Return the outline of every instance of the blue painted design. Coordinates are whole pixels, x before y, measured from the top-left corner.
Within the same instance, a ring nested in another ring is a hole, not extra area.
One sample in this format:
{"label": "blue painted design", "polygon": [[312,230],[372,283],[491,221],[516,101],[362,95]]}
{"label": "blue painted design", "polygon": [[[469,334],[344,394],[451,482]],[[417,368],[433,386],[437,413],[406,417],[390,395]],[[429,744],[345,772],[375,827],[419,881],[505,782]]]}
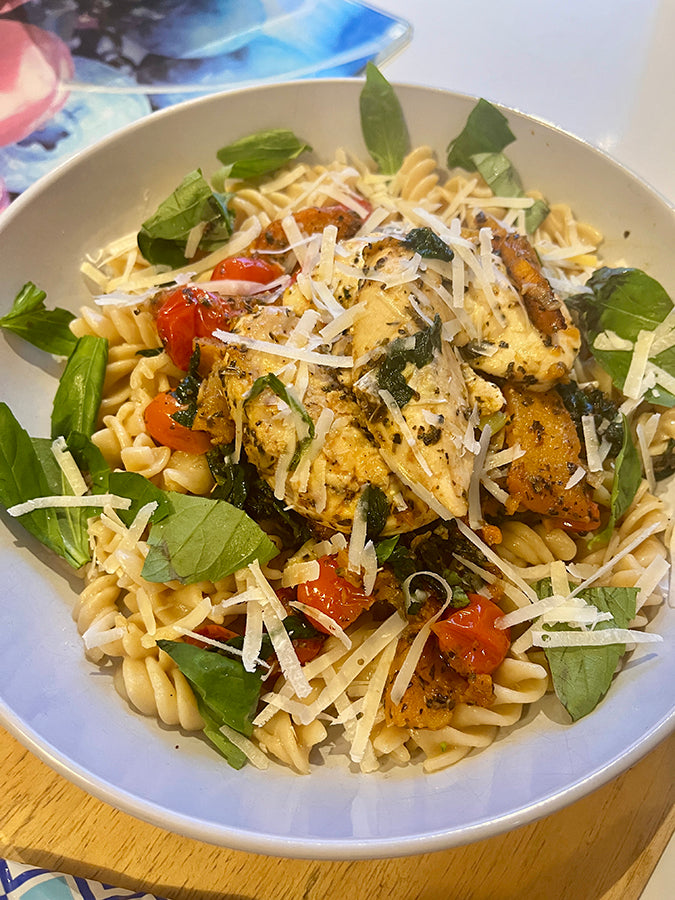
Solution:
{"label": "blue painted design", "polygon": [[145,892],[133,892],[79,877],[66,875],[0,858],[0,900],[81,900],[147,900],[163,900]]}
{"label": "blue painted design", "polygon": [[[360,73],[368,61],[409,40],[409,28],[404,22],[354,0],[143,0],[43,0],[39,3],[25,3],[4,17],[24,21],[57,34],[73,52],[75,66],[75,85],[64,108],[34,133],[15,144],[0,149],[0,186],[3,178],[11,194],[18,194],[66,159],[100,137],[153,111],[185,100],[241,84],[318,76],[348,76]],[[102,87],[101,92],[77,90],[77,83]],[[106,86],[122,88],[120,92],[105,91]]]}

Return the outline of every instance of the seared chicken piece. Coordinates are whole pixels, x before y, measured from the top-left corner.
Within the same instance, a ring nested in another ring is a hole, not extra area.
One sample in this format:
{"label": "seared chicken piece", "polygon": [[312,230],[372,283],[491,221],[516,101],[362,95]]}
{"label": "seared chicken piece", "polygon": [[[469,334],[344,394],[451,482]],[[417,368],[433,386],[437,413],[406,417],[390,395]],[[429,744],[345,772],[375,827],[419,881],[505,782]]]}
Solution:
{"label": "seared chicken piece", "polygon": [[[334,418],[324,440],[307,471],[302,454],[290,461],[301,440],[297,426],[303,426],[297,414],[289,416],[289,406],[269,386],[249,399],[248,394],[258,378],[281,371],[289,360],[255,349],[229,344],[222,351],[222,361],[216,364],[213,375],[224,387],[229,408],[236,420],[237,410],[243,411],[243,445],[249,460],[278,495],[282,490],[284,501],[307,518],[337,530],[350,532],[361,493],[367,483],[380,488],[390,503],[390,512],[383,534],[409,531],[434,519],[435,515],[396,478],[379,453],[370,436],[360,423],[361,413],[352,396],[338,381],[333,368],[311,365],[308,383],[300,402],[315,425],[324,409],[332,410]],[[262,307],[255,312],[242,317],[233,329],[235,333],[259,340],[285,344],[299,318],[286,307]],[[311,445],[302,452],[311,454]]]}
{"label": "seared chicken piece", "polygon": [[[412,485],[442,517],[461,516],[467,512],[467,495],[474,459],[463,443],[470,411],[466,388],[460,364],[452,348],[441,336],[441,320],[414,273],[413,252],[400,241],[390,238],[369,246],[364,252],[365,276],[356,299],[361,313],[352,327],[356,381],[353,386],[354,393],[367,417],[367,426],[386,461],[405,483]],[[412,277],[401,283],[408,269]]]}
{"label": "seared chicken piece", "polygon": [[504,391],[507,402],[506,412],[509,418],[506,428],[506,447],[519,446],[526,453],[511,463],[506,484],[510,496],[506,504],[507,513],[511,515],[520,510],[527,510],[552,519],[564,527],[577,531],[595,530],[600,524],[599,507],[591,498],[591,490],[585,479],[568,487],[568,482],[581,464],[580,456],[581,448],[575,425],[558,392],[554,390],[545,393],[520,390],[513,386],[505,386]]}
{"label": "seared chicken piece", "polygon": [[[331,206],[317,207],[310,207],[290,213],[295,220],[301,232],[307,236],[319,233],[328,225],[335,225],[337,229],[337,236],[340,241],[353,237],[364,222],[359,215],[353,210],[340,204]],[[250,249],[254,252],[270,253],[283,257],[288,249],[288,240],[282,224],[283,219],[279,219],[270,223],[255,240]]]}
{"label": "seared chicken piece", "polygon": [[539,269],[536,254],[526,238],[508,233],[491,219],[494,229],[494,249],[502,257],[494,262],[495,279],[489,297],[475,278],[470,281],[464,297],[464,307],[474,324],[480,339],[471,340],[464,334],[456,337],[456,344],[464,346],[463,355],[472,368],[487,375],[506,379],[530,386],[535,390],[545,390],[568,376],[580,348],[581,338],[564,303],[557,298],[547,280]]}

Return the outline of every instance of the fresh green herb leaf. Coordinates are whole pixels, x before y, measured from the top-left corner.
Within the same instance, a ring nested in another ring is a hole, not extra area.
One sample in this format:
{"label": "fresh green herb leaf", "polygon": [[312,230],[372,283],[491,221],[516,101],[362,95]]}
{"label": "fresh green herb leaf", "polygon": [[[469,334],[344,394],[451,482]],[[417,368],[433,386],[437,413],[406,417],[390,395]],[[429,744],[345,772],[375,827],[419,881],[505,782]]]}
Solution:
{"label": "fresh green herb leaf", "polygon": [[[484,153],[475,154],[472,158],[476,168],[496,196],[509,197],[524,197],[525,194],[520,177],[508,158],[503,153]],[[527,233],[533,233],[545,219],[550,211],[548,206],[543,200],[537,199],[525,212],[525,224]]]}
{"label": "fresh green herb leaf", "polygon": [[219,720],[249,738],[253,730],[252,724],[258,702],[263,670],[259,669],[253,672],[247,672],[239,658],[228,656],[225,652],[207,650],[185,642],[159,640],[157,645],[171,657],[211,711]]}
{"label": "fresh green herb leaf", "polygon": [[157,346],[159,347],[149,348],[143,349],[136,351],[136,355],[141,357],[150,358],[155,357],[161,354],[164,350],[164,346]]}
{"label": "fresh green herb leaf", "polygon": [[642,479],[642,467],[641,460],[632,438],[625,416],[623,416],[623,443],[615,462],[614,475],[610,500],[610,518],[605,528],[589,540],[588,544],[590,548],[603,545],[608,543],[616,524],[629,508],[636,494]]}
{"label": "fresh green herb leaf", "polygon": [[507,118],[495,107],[486,100],[480,98],[471,112],[461,133],[449,143],[447,150],[447,163],[449,168],[460,167],[468,171],[474,171],[476,167],[473,157],[478,154],[488,154],[499,153],[509,144],[514,141],[515,137],[509,127]]}
{"label": "fresh green herb leaf", "polygon": [[161,640],[157,645],[172,658],[195,691],[201,712],[206,724],[205,734],[235,768],[241,768],[245,762],[244,754],[232,745],[218,729],[225,723],[241,734],[250,737],[253,730],[252,722],[256,711],[262,684],[262,675],[258,672],[246,672],[240,659],[229,657],[223,653],[206,650],[187,643]]}
{"label": "fresh green herb leaf", "polygon": [[243,179],[255,178],[275,171],[304,152],[312,149],[305,141],[297,137],[292,131],[285,129],[272,129],[251,134],[217,150],[217,157],[222,164],[229,167],[228,177]]}
{"label": "fresh green herb leaf", "polygon": [[392,86],[373,63],[369,62],[366,68],[366,80],[360,95],[360,112],[362,132],[367,149],[383,174],[393,175],[399,170],[405,156],[410,150],[410,140],[401,105]]}
{"label": "fresh green herb leaf", "polygon": [[129,498],[132,502],[128,510],[117,510],[117,514],[127,526],[131,525],[141,508],[152,501],[158,504],[151,516],[150,523],[154,524],[165,519],[174,511],[169,494],[156,486],[146,478],[138,473],[130,472],[114,472],[109,475],[106,490],[118,496]]}
{"label": "fresh green herb leaf", "polygon": [[62,435],[67,440],[72,432],[77,432],[90,437],[97,423],[108,356],[108,343],[106,339],[90,335],[83,335],[77,342],[68,360],[57,389],[54,401],[51,420],[51,429],[52,439]]}
{"label": "fresh green herb leaf", "polygon": [[[97,514],[96,508],[76,507],[54,508],[49,511],[55,518],[63,551],[56,551],[77,569],[90,560],[90,553],[87,523],[89,518]],[[52,441],[44,438],[31,438],[39,465],[47,480],[47,495],[66,496],[74,493],[57,462],[52,449]]]}
{"label": "fresh green herb leaf", "polygon": [[292,409],[298,414],[307,428],[307,434],[298,440],[294,454],[289,465],[289,471],[293,472],[298,464],[303,452],[313,439],[315,435],[315,424],[303,406],[293,395],[282,381],[274,373],[269,373],[256,379],[246,397],[245,404],[255,399],[266,389],[270,389]]}
{"label": "fresh green herb leaf", "polygon": [[384,492],[378,487],[369,483],[364,488],[359,499],[359,504],[363,504],[366,513],[367,531],[367,539],[374,540],[381,532],[386,524],[390,509],[390,504]]}
{"label": "fresh green herb leaf", "polygon": [[404,407],[415,394],[402,373],[410,362],[420,369],[431,362],[435,351],[441,350],[441,323],[440,316],[436,315],[433,324],[412,335],[415,344],[409,348],[410,338],[398,338],[389,345],[384,359],[377,369],[377,382],[380,389],[389,391],[400,408]]}
{"label": "fresh green herb leaf", "polygon": [[[462,132],[449,143],[447,150],[448,168],[461,167],[468,171],[478,171],[496,196],[519,197],[525,196],[521,179],[512,164],[501,151],[516,139],[509,127],[507,118],[495,107],[484,99],[480,99],[468,117]],[[535,200],[532,206],[525,212],[526,231],[532,234],[548,215],[549,207],[543,200]]]}
{"label": "fresh green herb leaf", "polygon": [[[570,305],[576,309],[591,352],[599,364],[610,376],[615,386],[622,391],[630,367],[632,350],[602,350],[595,347],[595,341],[603,331],[613,332],[624,340],[635,342],[641,331],[654,331],[665,319],[673,308],[673,302],[661,284],[639,269],[604,267],[593,273],[586,286],[592,292],[580,294],[570,299]],[[653,363],[675,378],[675,347],[671,347],[650,358]],[[675,406],[675,396],[659,385],[657,376],[657,385],[646,393],[646,400],[669,407]]]}
{"label": "fresh green herb leaf", "polygon": [[197,692],[196,697],[199,712],[204,722],[203,734],[211,742],[217,751],[221,754],[231,767],[238,770],[244,767],[247,761],[246,755],[227,738],[220,729],[221,724],[218,719],[204,702]]}
{"label": "fresh green herb leaf", "polygon": [[137,240],[140,251],[150,263],[167,265],[173,268],[179,268],[187,263],[185,252],[189,234],[197,226],[205,222],[205,229],[197,249],[208,252],[223,244],[232,234],[234,218],[228,207],[229,196],[214,193],[199,168],[189,173],[171,195],[160,204],[156,212],[142,224]]}
{"label": "fresh green herb leaf", "polygon": [[[50,478],[45,471],[41,459],[47,457],[43,443],[33,440],[19,423],[5,403],[0,403],[0,501],[5,508],[39,497],[62,492],[60,484],[55,485],[56,478],[54,470],[50,468]],[[38,509],[17,518],[18,522],[40,542],[67,561],[73,568],[78,568],[89,559],[88,546],[85,552],[81,552],[81,540],[70,535],[64,537],[61,531],[61,523],[67,521],[64,517],[60,520],[55,509]],[[57,467],[50,450],[54,467]]]}
{"label": "fresh green herb leaf", "polygon": [[142,572],[143,577],[152,582],[164,582],[176,580],[183,584],[190,584],[204,580],[217,581],[257,560],[264,564],[277,555],[277,548],[257,524],[242,511],[223,501],[171,492],[169,496],[173,512],[151,527],[148,539],[149,550]]}
{"label": "fresh green herb leaf", "polygon": [[432,258],[450,262],[454,256],[453,250],[436,234],[428,227],[414,228],[406,235],[403,244],[419,254],[424,258]]}
{"label": "fresh green herb leaf", "polygon": [[0,318],[0,326],[6,330],[18,335],[40,349],[58,356],[68,356],[74,349],[77,339],[70,330],[69,324],[76,317],[67,310],[59,308],[48,310],[44,303],[47,294],[35,286],[32,282],[27,282],[16,296],[11,310]]}
{"label": "fresh green herb leaf", "polygon": [[[583,647],[545,648],[545,652],[551,671],[553,683],[556,694],[575,722],[592,711],[606,694],[610,686],[619,661],[625,652],[625,644]],[[614,627],[626,628],[635,615],[638,589],[625,587],[594,587],[580,592],[579,596],[602,612],[610,612],[612,619],[595,625],[596,631]],[[551,595],[550,580],[546,579],[534,586],[540,599]],[[556,632],[570,630],[566,624],[559,623],[546,628]]]}

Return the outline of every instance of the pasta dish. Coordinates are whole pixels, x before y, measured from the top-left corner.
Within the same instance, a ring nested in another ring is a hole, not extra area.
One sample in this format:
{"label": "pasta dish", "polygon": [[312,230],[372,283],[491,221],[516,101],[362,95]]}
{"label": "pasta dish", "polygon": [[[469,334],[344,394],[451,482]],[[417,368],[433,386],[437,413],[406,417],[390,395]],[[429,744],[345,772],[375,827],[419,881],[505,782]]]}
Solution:
{"label": "pasta dish", "polygon": [[[196,169],[148,222],[82,266],[96,299],[67,325],[90,362],[104,346],[93,427],[62,425],[51,446],[63,474],[64,510],[85,517],[85,583],[73,613],[90,661],[113,666],[116,689],[136,711],[186,731],[203,733],[232,766],[283,764],[302,774],[325,755],[341,753],[362,773],[418,761],[428,773],[442,769],[487,746],[552,689],[574,720],[590,713],[609,688],[627,647],[659,637],[643,630],[667,588],[672,527],[657,485],[672,472],[675,425],[671,391],[675,383],[662,356],[675,343],[672,307],[654,315],[654,326],[627,334],[610,318],[618,295],[663,290],[638,269],[604,267],[598,253],[603,235],[536,191],[525,192],[502,167],[503,151],[465,150],[469,122],[443,165],[429,147],[406,148],[395,166],[338,149],[333,159],[313,163],[306,147],[286,148],[275,167],[250,166],[244,140],[226,149],[211,185]],[[15,515],[37,515],[44,486]],[[280,132],[257,137],[259,145],[291,140]]]}

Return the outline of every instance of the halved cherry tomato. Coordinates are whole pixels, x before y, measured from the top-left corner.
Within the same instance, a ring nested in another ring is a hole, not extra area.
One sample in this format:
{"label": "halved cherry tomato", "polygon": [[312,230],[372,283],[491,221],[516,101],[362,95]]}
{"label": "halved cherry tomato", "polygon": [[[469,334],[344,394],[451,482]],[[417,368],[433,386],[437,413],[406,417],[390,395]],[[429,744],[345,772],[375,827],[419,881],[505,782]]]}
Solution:
{"label": "halved cherry tomato", "polygon": [[231,318],[241,315],[246,309],[234,299],[226,298],[192,285],[178,288],[166,296],[157,314],[157,327],[160,339],[171,359],[182,370],[187,371],[193,351],[193,342],[195,338],[211,336],[216,329],[229,329],[228,322]]}
{"label": "halved cherry tomato", "polygon": [[295,652],[301,665],[304,665],[316,657],[321,650],[326,639],[323,635],[309,638],[299,638],[292,641]]}
{"label": "halved cherry tomato", "polygon": [[[238,636],[235,632],[222,625],[215,623],[206,623],[195,629],[195,634],[224,643],[233,638]],[[211,646],[205,641],[203,642],[191,636],[186,635],[184,638],[185,642],[201,647],[209,648]]]}
{"label": "halved cherry tomato", "polygon": [[496,629],[495,621],[505,614],[498,606],[486,598],[476,594],[468,594],[470,602],[466,607],[455,611],[447,618],[433,624],[430,629],[437,635],[441,652],[455,658],[462,667],[461,674],[489,674],[493,672],[503,661],[510,646],[510,629]]}
{"label": "halved cherry tomato", "polygon": [[[374,596],[365,594],[340,574],[337,562],[333,557],[325,556],[318,560],[320,571],[319,577],[315,580],[298,585],[297,594],[299,601],[326,614],[343,628],[353,623],[363,611],[369,608],[374,601]],[[308,615],[311,622],[320,632],[329,633],[321,624]]]}
{"label": "halved cherry tomato", "polygon": [[182,408],[175,396],[170,392],[158,394],[145,409],[144,416],[146,428],[151,437],[158,443],[169,448],[197,455],[205,453],[213,447],[210,436],[207,432],[194,430],[175,421],[172,416]]}
{"label": "halved cherry tomato", "polygon": [[228,280],[247,281],[262,284],[267,284],[284,274],[284,269],[277,263],[260,258],[232,257],[223,260],[216,266],[211,277],[211,281],[222,280]]}

